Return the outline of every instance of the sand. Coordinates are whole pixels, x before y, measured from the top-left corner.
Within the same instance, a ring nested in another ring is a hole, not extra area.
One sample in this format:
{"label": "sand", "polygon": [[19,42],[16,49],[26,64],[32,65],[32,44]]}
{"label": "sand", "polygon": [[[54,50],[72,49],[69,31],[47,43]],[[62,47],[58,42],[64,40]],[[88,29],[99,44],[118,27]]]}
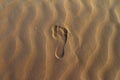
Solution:
{"label": "sand", "polygon": [[0,80],[120,80],[120,0],[0,0]]}

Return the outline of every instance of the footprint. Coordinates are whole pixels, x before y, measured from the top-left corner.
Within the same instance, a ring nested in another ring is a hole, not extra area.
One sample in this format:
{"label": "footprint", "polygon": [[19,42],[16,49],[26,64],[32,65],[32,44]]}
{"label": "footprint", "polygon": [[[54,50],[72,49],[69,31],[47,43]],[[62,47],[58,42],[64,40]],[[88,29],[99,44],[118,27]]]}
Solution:
{"label": "footprint", "polygon": [[52,31],[54,39],[57,39],[55,40],[59,43],[58,44],[55,51],[55,57],[58,59],[62,59],[60,58],[64,57],[65,49],[64,51],[67,40],[68,36],[68,30],[66,28],[56,25],[55,25]]}

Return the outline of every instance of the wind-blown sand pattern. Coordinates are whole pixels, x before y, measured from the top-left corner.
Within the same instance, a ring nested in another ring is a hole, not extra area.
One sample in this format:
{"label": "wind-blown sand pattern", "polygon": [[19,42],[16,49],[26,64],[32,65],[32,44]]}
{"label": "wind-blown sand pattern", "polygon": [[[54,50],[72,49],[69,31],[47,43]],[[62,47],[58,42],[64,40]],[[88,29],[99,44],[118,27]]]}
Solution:
{"label": "wind-blown sand pattern", "polygon": [[2,0],[0,3],[0,80],[120,80],[120,0]]}

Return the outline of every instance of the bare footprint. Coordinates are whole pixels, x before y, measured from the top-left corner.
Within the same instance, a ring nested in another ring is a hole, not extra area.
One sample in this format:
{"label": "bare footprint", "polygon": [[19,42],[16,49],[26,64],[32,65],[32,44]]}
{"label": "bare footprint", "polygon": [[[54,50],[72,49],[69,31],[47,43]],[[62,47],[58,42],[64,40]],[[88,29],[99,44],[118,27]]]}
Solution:
{"label": "bare footprint", "polygon": [[55,51],[55,57],[58,59],[62,59],[60,58],[64,57],[65,49],[64,51],[67,40],[68,36],[68,30],[66,28],[59,26],[55,25],[52,31],[54,39],[56,39],[58,43],[58,44]]}

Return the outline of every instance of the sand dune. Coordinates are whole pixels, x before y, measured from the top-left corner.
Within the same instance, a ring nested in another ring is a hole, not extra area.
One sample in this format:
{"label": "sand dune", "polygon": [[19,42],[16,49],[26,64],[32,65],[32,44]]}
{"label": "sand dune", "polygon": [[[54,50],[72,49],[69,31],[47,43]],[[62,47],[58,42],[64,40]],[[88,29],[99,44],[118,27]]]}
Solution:
{"label": "sand dune", "polygon": [[0,80],[120,80],[120,0],[11,0],[13,1],[6,0],[2,0],[0,3]]}

